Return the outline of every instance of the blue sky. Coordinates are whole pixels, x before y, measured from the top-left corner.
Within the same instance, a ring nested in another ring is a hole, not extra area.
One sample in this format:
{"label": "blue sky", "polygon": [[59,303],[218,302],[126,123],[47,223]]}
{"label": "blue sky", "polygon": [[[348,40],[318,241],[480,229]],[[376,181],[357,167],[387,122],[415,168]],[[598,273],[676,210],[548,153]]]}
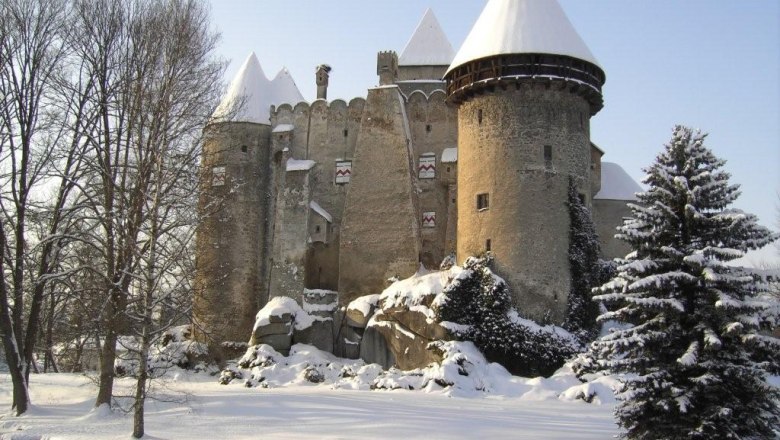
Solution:
{"label": "blue sky", "polygon": [[[780,2],[773,0],[559,0],[565,12],[607,74],[604,109],[592,119],[592,140],[606,151],[604,160],[620,163],[637,181],[643,177],[642,168],[649,165],[670,136],[673,124],[681,123],[709,132],[708,145],[718,156],[728,160],[726,168],[732,175],[732,182],[742,184],[743,195],[735,206],[758,215],[762,224],[778,230],[780,196]],[[227,83],[250,52],[255,51],[268,77],[273,77],[284,65],[290,70],[306,100],[315,96],[314,67],[325,62],[332,66],[328,99],[365,96],[367,88],[376,85],[376,52],[382,50],[402,50],[426,9],[431,6],[456,51],[484,6],[484,0],[398,0],[394,1],[352,0],[324,1],[305,0],[265,1],[235,0],[212,0],[213,25],[223,34],[219,54],[232,61],[225,76]]]}

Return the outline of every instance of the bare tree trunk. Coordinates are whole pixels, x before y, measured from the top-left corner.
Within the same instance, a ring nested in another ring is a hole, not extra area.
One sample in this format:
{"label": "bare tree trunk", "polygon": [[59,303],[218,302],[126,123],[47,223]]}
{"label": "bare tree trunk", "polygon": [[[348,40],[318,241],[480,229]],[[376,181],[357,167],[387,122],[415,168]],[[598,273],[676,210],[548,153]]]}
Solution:
{"label": "bare tree trunk", "polygon": [[[12,408],[16,410],[16,415],[21,415],[27,411],[29,403],[29,394],[24,363],[17,345],[11,318],[7,305],[9,301],[4,280],[0,279],[0,330],[2,331],[3,343],[12,381],[13,389]],[[0,219],[0,249],[5,249],[5,235],[3,227],[2,219]],[[0,275],[4,270],[4,258],[0,258]]]}
{"label": "bare tree trunk", "polygon": [[134,409],[134,419],[132,436],[135,438],[140,438],[144,436],[144,409],[146,396],[147,380],[149,374],[148,367],[148,360],[150,348],[150,336],[149,331],[151,328],[151,312],[152,302],[151,291],[148,291],[145,300],[149,312],[146,316],[150,317],[144,321],[139,354],[139,369],[136,387]]}
{"label": "bare tree trunk", "polygon": [[56,302],[54,289],[50,289],[49,296],[49,301],[46,320],[45,339],[46,366],[44,371],[48,371],[49,365],[55,373],[59,373],[59,368],[53,350],[53,335],[54,323],[56,315]]}

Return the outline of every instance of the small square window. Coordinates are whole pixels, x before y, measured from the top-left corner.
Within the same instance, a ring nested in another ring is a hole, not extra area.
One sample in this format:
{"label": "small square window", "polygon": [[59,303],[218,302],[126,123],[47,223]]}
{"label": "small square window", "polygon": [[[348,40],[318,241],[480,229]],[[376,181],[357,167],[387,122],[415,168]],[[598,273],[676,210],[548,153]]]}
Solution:
{"label": "small square window", "polygon": [[346,129],[343,130],[343,135],[344,137],[348,137],[348,130]]}
{"label": "small square window", "polygon": [[430,133],[432,129],[432,128],[431,124],[427,124],[426,127],[426,132]]}
{"label": "small square window", "polygon": [[489,209],[489,193],[482,193],[477,195],[477,211],[481,211]]}
{"label": "small square window", "polygon": [[241,151],[245,153],[249,150],[248,149],[247,145],[242,145],[241,147]]}

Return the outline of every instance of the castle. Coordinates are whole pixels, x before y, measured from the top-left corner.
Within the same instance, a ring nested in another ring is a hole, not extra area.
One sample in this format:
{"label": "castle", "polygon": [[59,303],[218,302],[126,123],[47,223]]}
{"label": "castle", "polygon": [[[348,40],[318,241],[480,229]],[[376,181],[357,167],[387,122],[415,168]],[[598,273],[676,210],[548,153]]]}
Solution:
{"label": "castle", "polygon": [[269,82],[253,53],[244,63],[204,133],[199,211],[202,218],[197,237],[197,271],[194,316],[212,341],[247,341],[257,311],[273,297],[288,296],[316,311],[332,302],[336,313],[358,297],[382,292],[390,279],[409,277],[422,266],[433,270],[451,253],[459,264],[467,257],[489,251],[495,256],[495,271],[508,281],[515,305],[528,317],[562,322],[570,285],[568,262],[569,218],[566,202],[569,181],[574,182],[581,199],[591,208],[606,258],[625,255],[626,249],[612,238],[615,228],[629,212],[625,205],[640,188],[618,165],[600,161],[604,152],[590,141],[590,118],[601,109],[605,74],[555,0],[490,0],[457,54],[429,9],[399,57],[394,51],[379,52],[377,60],[378,87],[370,88],[365,97],[327,102],[330,66],[316,67],[317,101],[306,103],[286,69]]}

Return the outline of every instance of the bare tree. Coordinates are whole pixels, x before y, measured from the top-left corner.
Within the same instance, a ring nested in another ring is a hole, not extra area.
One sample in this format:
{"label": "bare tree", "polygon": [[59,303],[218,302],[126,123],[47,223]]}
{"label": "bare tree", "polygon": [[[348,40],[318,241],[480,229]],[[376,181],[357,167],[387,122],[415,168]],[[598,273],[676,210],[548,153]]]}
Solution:
{"label": "bare tree", "polygon": [[[43,285],[34,288],[25,272],[28,259],[28,218],[34,207],[33,189],[40,185],[54,149],[60,142],[62,115],[44,112],[43,108],[57,100],[52,81],[62,68],[62,61],[66,54],[62,32],[66,12],[65,3],[60,0],[6,0],[0,4],[0,91],[3,97],[0,108],[0,176],[0,247],[2,254],[0,265],[0,328],[14,388],[12,404],[18,415],[25,412],[29,403],[28,384],[30,367],[34,359],[34,349],[44,295]],[[42,275],[48,272],[49,262],[41,259],[38,274]],[[25,295],[31,291],[29,311],[25,306]],[[51,247],[39,255],[50,254]]]}
{"label": "bare tree", "polygon": [[184,270],[194,228],[192,210],[201,130],[215,105],[224,64],[214,59],[217,37],[209,26],[208,11],[202,2],[195,0],[103,0],[97,1],[77,0],[75,6],[75,50],[85,61],[86,71],[96,84],[89,97],[101,118],[89,140],[90,156],[89,185],[84,186],[84,197],[89,200],[85,217],[95,225],[84,238],[101,256],[88,270],[101,280],[103,295],[100,324],[102,340],[98,394],[95,405],[111,404],[117,339],[120,334],[136,333],[140,341],[135,435],[143,434],[143,406],[148,378],[147,359],[151,342],[165,328],[153,319],[160,307],[191,275]]}
{"label": "bare tree", "polygon": [[[196,205],[198,159],[200,154],[202,128],[212,113],[218,97],[219,88],[213,86],[219,83],[224,65],[213,58],[218,36],[209,27],[208,11],[199,0],[175,0],[163,2],[156,1],[145,4],[145,12],[138,17],[142,22],[134,37],[151,46],[144,53],[144,64],[153,66],[139,88],[141,110],[136,125],[136,144],[147,153],[149,170],[146,174],[144,213],[140,232],[142,243],[135,258],[138,266],[138,307],[129,307],[131,322],[141,324],[134,327],[140,342],[138,379],[135,396],[133,437],[140,438],[144,433],[144,405],[150,372],[147,362],[152,342],[176,320],[176,314],[155,322],[155,314],[168,303],[180,297],[182,286],[188,284],[192,275],[191,246],[193,241],[196,221],[192,207]],[[189,313],[189,309],[178,307],[179,312]],[[171,27],[177,32],[168,32]]]}

